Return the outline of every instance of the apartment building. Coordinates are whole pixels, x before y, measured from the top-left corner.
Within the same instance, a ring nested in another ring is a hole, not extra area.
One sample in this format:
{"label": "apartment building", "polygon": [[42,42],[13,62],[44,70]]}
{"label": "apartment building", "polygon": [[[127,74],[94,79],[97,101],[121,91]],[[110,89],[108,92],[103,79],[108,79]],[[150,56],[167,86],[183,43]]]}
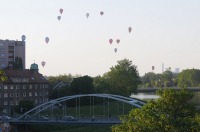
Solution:
{"label": "apartment building", "polygon": [[26,39],[22,39],[22,41],[8,40],[0,40],[0,69],[4,69],[6,68],[13,69],[14,67],[15,58],[18,57],[20,57],[22,61],[23,67],[24,70],[25,68],[25,42],[24,40]]}
{"label": "apartment building", "polygon": [[31,65],[30,69],[16,70],[11,69],[7,69],[6,68],[5,73],[8,79],[4,82],[0,82],[0,106],[3,110],[4,113],[8,113],[9,114],[13,106],[19,105],[19,101],[22,100],[34,101],[35,106],[39,105],[48,101],[49,93],[49,86],[48,81],[44,78],[42,74],[39,73],[38,69],[38,65],[34,63],[34,64]]}

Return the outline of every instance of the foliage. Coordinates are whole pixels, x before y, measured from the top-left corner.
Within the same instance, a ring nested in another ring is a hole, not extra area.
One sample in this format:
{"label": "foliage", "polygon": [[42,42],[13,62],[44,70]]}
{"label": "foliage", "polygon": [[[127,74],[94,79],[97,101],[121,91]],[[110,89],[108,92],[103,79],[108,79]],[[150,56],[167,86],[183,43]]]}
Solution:
{"label": "foliage", "polygon": [[4,71],[2,70],[0,70],[0,82],[3,82],[7,80],[7,78]]}
{"label": "foliage", "polygon": [[109,86],[109,84],[105,77],[104,75],[104,77],[98,76],[93,79],[94,81],[93,80],[94,85],[94,89],[95,93],[110,93]]}
{"label": "foliage", "polygon": [[24,113],[34,108],[34,102],[32,101],[24,100],[20,100],[19,103],[19,105],[15,107],[15,111],[18,113]]}
{"label": "foliage", "polygon": [[160,97],[158,100],[154,101],[150,101],[144,106],[140,109],[136,109],[132,110],[129,114],[121,117],[122,123],[123,124],[117,125],[112,127],[112,131],[115,132],[136,132],[134,131],[141,132],[152,132],[156,131],[169,132],[180,132],[199,131],[200,129],[200,116],[197,111],[193,105],[188,103],[188,102],[193,96],[194,95],[190,92],[185,90],[178,91],[170,89],[166,89],[168,90],[158,90],[157,93]]}
{"label": "foliage", "polygon": [[70,86],[71,91],[72,89],[72,94],[88,94],[93,93],[94,89],[93,83],[93,79],[91,77],[87,76],[83,76],[83,77],[74,78]]}
{"label": "foliage", "polygon": [[183,70],[178,76],[178,86],[182,88],[191,87],[198,87],[200,84],[200,70],[196,69],[186,69],[188,70]]}
{"label": "foliage", "polygon": [[110,68],[111,72],[110,70],[107,74],[104,74],[104,78],[108,81],[109,87],[109,89],[110,93],[115,94],[127,96],[128,96],[132,95],[130,94],[137,91],[136,90],[139,84],[141,83],[138,71],[136,66],[131,64],[133,62],[127,59],[124,59],[117,62],[118,64],[113,67]]}
{"label": "foliage", "polygon": [[23,65],[22,58],[17,56],[16,58],[15,56],[14,69],[18,70],[22,70],[23,69]]}
{"label": "foliage", "polygon": [[66,83],[71,83],[73,79],[73,76],[70,74],[66,75],[66,74],[62,75],[56,76],[51,76],[47,77],[50,84],[54,84],[59,82],[62,81]]}
{"label": "foliage", "polygon": [[167,70],[161,74],[156,74],[152,72],[146,73],[145,74],[145,75],[141,77],[142,83],[140,86],[141,88],[148,87],[168,87],[177,86],[178,82],[177,76],[179,76],[175,73],[173,73],[169,70]]}

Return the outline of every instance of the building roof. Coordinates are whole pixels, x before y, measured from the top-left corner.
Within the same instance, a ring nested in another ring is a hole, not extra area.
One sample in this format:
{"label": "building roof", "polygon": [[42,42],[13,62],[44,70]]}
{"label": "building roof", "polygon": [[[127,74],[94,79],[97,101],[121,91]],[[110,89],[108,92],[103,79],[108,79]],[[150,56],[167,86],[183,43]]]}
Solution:
{"label": "building roof", "polygon": [[8,69],[10,70],[5,70],[5,74],[8,78],[8,80],[3,83],[22,83],[20,80],[20,82],[15,82],[14,79],[24,79],[27,81],[23,82],[24,83],[48,83],[48,82],[39,72],[30,70],[28,69],[22,70],[18,70]]}

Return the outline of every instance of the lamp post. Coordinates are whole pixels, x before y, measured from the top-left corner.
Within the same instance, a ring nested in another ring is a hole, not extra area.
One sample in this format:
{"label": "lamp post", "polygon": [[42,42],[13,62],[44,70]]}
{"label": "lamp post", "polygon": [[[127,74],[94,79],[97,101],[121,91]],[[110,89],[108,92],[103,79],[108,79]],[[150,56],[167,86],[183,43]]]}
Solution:
{"label": "lamp post", "polygon": [[[23,113],[28,112],[27,111],[27,108],[24,108],[20,107],[22,108],[20,108],[21,113]],[[24,109],[25,109],[25,111],[25,112],[24,111]]]}

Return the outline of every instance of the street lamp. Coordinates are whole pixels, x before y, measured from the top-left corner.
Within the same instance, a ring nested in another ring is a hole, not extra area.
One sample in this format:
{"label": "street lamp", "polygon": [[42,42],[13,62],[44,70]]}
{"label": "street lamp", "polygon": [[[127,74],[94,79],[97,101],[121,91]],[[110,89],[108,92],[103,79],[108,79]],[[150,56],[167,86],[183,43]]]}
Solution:
{"label": "street lamp", "polygon": [[25,112],[23,113],[27,112],[27,108],[23,108],[21,106],[20,110],[22,114],[24,110],[25,109]]}

